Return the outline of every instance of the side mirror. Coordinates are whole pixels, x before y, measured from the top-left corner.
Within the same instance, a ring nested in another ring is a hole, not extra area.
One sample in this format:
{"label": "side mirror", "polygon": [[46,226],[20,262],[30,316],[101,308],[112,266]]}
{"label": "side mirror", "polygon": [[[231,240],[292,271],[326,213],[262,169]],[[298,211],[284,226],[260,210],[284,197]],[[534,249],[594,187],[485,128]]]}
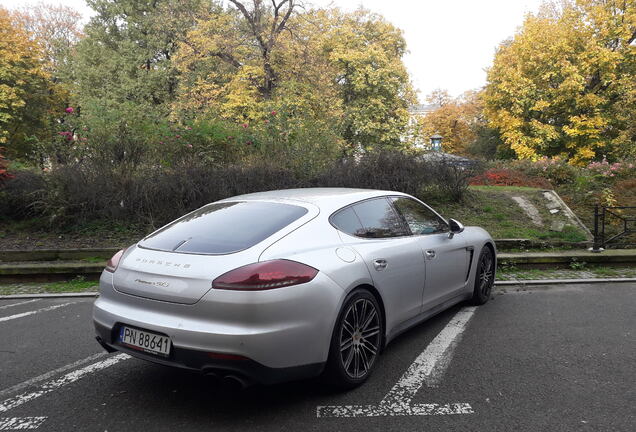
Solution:
{"label": "side mirror", "polygon": [[448,220],[450,229],[449,238],[452,239],[455,234],[458,234],[464,231],[464,225],[458,221],[452,218]]}

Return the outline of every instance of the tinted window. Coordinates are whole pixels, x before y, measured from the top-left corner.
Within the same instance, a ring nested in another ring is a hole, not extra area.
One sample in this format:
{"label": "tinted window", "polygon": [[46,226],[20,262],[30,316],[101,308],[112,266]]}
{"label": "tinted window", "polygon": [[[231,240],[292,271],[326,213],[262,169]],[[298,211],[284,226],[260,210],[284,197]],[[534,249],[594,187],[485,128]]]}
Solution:
{"label": "tinted window", "polygon": [[428,208],[415,200],[407,198],[394,198],[393,203],[397,209],[404,217],[412,233],[416,235],[430,234],[448,231],[446,223],[438,216]]}
{"label": "tinted window", "polygon": [[361,202],[352,206],[355,213],[358,217],[363,227],[363,232],[358,236],[373,238],[383,238],[410,235],[407,229],[386,198],[381,198]]}
{"label": "tinted window", "polygon": [[337,228],[342,231],[348,234],[358,236],[365,236],[365,231],[359,219],[355,213],[352,207],[348,207],[334,214],[331,219],[332,224]]}
{"label": "tinted window", "polygon": [[299,206],[285,204],[262,202],[230,202],[224,203],[209,204],[181,218],[142,240],[139,246],[159,250],[209,254],[226,254],[246,249],[260,242],[291,223],[307,213],[307,209]]}

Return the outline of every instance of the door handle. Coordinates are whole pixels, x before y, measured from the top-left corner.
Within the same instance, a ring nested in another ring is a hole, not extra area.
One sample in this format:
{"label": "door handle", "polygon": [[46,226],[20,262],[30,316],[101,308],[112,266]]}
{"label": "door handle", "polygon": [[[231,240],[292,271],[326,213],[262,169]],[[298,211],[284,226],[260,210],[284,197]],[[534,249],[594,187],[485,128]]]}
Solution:
{"label": "door handle", "polygon": [[436,254],[437,253],[433,250],[426,250],[425,254],[427,259],[431,259],[435,258]]}
{"label": "door handle", "polygon": [[377,259],[375,260],[374,260],[373,264],[376,271],[380,271],[384,270],[387,266],[387,260],[383,259]]}

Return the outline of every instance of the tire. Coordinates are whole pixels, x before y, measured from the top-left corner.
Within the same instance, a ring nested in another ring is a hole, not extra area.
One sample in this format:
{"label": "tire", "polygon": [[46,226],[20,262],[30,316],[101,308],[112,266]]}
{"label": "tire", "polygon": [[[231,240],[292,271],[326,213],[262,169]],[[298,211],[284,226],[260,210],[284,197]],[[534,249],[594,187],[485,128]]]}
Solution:
{"label": "tire", "polygon": [[370,376],[380,352],[384,331],[382,320],[382,312],[376,299],[369,291],[362,289],[354,291],[348,295],[338,316],[332,336],[326,370],[326,376],[332,386],[342,390],[352,389],[364,383]]}
{"label": "tire", "polygon": [[478,258],[473,295],[471,303],[475,305],[483,305],[489,300],[494,283],[495,271],[495,258],[492,250],[485,245]]}

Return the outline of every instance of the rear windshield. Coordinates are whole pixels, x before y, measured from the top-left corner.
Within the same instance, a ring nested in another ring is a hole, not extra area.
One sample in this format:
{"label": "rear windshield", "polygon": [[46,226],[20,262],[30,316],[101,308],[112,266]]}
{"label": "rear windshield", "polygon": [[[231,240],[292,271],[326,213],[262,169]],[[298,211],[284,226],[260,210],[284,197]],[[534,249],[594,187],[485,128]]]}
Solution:
{"label": "rear windshield", "polygon": [[227,202],[207,205],[177,220],[140,241],[140,247],[158,250],[205,254],[228,254],[249,248],[260,242],[306,214],[308,210],[300,206],[267,202]]}

